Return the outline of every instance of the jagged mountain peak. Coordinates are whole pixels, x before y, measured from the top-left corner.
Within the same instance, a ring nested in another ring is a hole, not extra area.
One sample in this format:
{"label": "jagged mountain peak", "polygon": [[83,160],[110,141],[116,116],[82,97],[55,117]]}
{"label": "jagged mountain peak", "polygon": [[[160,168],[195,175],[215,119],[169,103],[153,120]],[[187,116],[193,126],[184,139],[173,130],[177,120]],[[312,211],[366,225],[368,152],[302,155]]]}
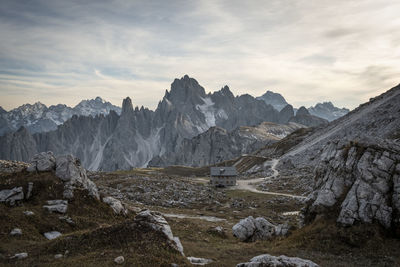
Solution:
{"label": "jagged mountain peak", "polygon": [[311,115],[317,116],[325,119],[329,121],[332,121],[345,115],[349,112],[349,109],[345,108],[339,108],[333,105],[333,103],[329,101],[326,102],[318,103],[313,107],[308,108],[309,111]]}
{"label": "jagged mountain peak", "polygon": [[174,102],[185,102],[191,99],[201,97],[205,97],[206,95],[205,90],[194,78],[190,78],[187,74],[183,78],[179,79],[175,79],[173,83],[171,85],[171,90],[168,92],[167,90],[165,97]]}
{"label": "jagged mountain peak", "polygon": [[123,101],[122,106],[122,110],[121,115],[129,114],[133,113],[133,106],[132,101],[130,97],[126,97]]}
{"label": "jagged mountain peak", "polygon": [[266,93],[259,97],[257,97],[257,99],[262,100],[267,104],[272,105],[276,110],[280,111],[288,104],[284,97],[281,94],[272,92],[273,91],[268,90]]}
{"label": "jagged mountain peak", "polygon": [[310,115],[309,111],[303,106],[301,106],[298,110],[296,114],[298,116]]}

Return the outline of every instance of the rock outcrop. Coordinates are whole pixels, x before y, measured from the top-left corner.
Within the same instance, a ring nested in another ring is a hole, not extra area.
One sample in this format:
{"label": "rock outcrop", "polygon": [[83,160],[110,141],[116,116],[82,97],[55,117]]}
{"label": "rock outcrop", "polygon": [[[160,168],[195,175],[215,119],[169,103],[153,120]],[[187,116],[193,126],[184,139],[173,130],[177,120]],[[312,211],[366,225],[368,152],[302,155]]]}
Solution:
{"label": "rock outcrop", "polygon": [[268,254],[264,254],[255,257],[250,260],[250,262],[238,264],[236,267],[270,267],[268,266],[275,267],[319,267],[319,265],[309,260],[302,259],[297,257],[288,257],[284,255],[278,256],[273,256]]}
{"label": "rock outcrop", "polygon": [[251,216],[247,217],[247,218],[240,220],[240,222],[233,226],[232,231],[234,236],[242,241],[268,240],[275,236],[286,235],[288,232],[288,225],[274,225],[264,218],[263,217],[259,217],[255,219]]}
{"label": "rock outcrop", "polygon": [[168,223],[162,215],[161,213],[148,210],[144,210],[137,214],[134,220],[137,224],[149,227],[155,231],[160,233],[165,236],[171,245],[184,256],[183,247],[179,239],[179,238],[173,236],[171,229]]}
{"label": "rock outcrop", "polygon": [[89,195],[97,199],[100,199],[97,187],[94,182],[89,179],[86,174],[86,170],[81,166],[79,159],[75,158],[71,155],[64,155],[56,158],[56,167],[55,172],[56,176],[60,178],[64,183],[64,192],[63,194],[64,198],[69,199],[73,198],[74,189],[78,187],[82,187],[88,190]]}
{"label": "rock outcrop", "polygon": [[103,196],[102,201],[110,206],[113,210],[115,214],[121,214],[126,215],[127,213],[127,211],[124,207],[120,200],[118,200],[112,197],[108,196],[109,197],[104,197]]}
{"label": "rock outcrop", "polygon": [[0,203],[3,202],[4,202],[12,206],[21,201],[25,198],[24,197],[23,187],[14,187],[16,188],[9,189],[5,189],[0,191]]}
{"label": "rock outcrop", "polygon": [[309,222],[318,214],[336,214],[338,223],[345,225],[352,225],[358,223],[378,223],[386,228],[399,227],[400,223],[400,145],[389,141],[375,138],[365,138],[357,142],[331,141],[320,154],[320,161],[315,170],[315,187],[306,207],[303,211],[305,222]]}

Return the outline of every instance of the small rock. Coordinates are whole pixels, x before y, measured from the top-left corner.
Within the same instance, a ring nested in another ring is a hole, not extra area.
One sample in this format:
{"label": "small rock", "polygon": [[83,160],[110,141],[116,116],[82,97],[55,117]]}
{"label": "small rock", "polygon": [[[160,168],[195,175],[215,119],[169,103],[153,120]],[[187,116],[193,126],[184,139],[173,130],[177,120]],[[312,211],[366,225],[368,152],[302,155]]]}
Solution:
{"label": "small rock", "polygon": [[11,259],[18,259],[18,260],[27,258],[28,257],[28,253],[24,252],[22,253],[18,253],[11,257]]}
{"label": "small rock", "polygon": [[29,182],[28,185],[28,189],[26,197],[26,199],[29,199],[32,195],[33,186],[33,182]]}
{"label": "small rock", "polygon": [[66,200],[48,200],[47,203],[49,205],[45,205],[42,207],[50,212],[65,213],[66,213],[68,206],[68,201]]}
{"label": "small rock", "polygon": [[115,258],[114,261],[116,264],[121,264],[125,262],[123,261],[125,261],[123,256],[119,256]]}
{"label": "small rock", "polygon": [[126,215],[127,213],[127,211],[122,204],[120,200],[118,200],[112,197],[104,197],[102,200],[102,201],[110,206],[113,210],[115,214],[121,214]]}
{"label": "small rock", "polygon": [[11,205],[11,206],[15,205],[16,202],[19,201],[23,200],[24,198],[23,188],[21,187],[16,187],[12,189],[8,189],[2,190],[0,192],[0,202],[5,202]]}
{"label": "small rock", "polygon": [[194,257],[187,257],[187,258],[191,264],[196,265],[205,265],[210,263],[213,262],[211,259],[200,258]]}
{"label": "small rock", "polygon": [[22,230],[19,228],[14,228],[10,233],[11,236],[21,236],[22,234]]}
{"label": "small rock", "polygon": [[54,255],[54,257],[55,259],[59,259],[63,257],[63,254],[58,254]]}
{"label": "small rock", "polygon": [[60,232],[56,231],[50,231],[52,232],[48,232],[44,233],[44,235],[47,239],[51,240],[59,237],[62,235]]}
{"label": "small rock", "polygon": [[34,212],[30,211],[24,211],[23,214],[27,216],[31,216],[34,215]]}
{"label": "small rock", "polygon": [[59,220],[67,222],[68,224],[72,226],[75,225],[75,222],[72,220],[73,219],[67,216],[61,216],[60,215]]}

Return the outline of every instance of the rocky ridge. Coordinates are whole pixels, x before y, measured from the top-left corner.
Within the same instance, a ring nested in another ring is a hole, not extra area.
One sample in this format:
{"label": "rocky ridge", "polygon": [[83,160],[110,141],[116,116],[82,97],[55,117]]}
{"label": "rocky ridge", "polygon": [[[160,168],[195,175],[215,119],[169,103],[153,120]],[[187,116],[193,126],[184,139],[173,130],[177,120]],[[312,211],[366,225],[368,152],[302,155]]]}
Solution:
{"label": "rocky ridge", "polygon": [[64,154],[71,154],[81,159],[84,167],[90,170],[103,170],[107,171],[147,166],[152,158],[163,155],[168,152],[174,152],[178,151],[184,139],[190,139],[214,126],[220,127],[230,131],[240,126],[257,125],[264,121],[279,122],[279,112],[269,105],[248,95],[234,96],[227,86],[216,92],[207,94],[202,86],[194,79],[186,76],[180,79],[175,79],[171,86],[171,90],[166,92],[163,100],[159,102],[157,109],[153,111],[143,107],[134,109],[130,98],[125,98],[120,115],[113,111],[106,115],[101,115],[94,117],[74,116],[54,131],[43,133],[30,134],[26,129],[22,128],[16,132],[0,137],[0,158],[26,161],[39,152],[52,151],[57,155]]}
{"label": "rocky ridge", "polygon": [[56,130],[58,125],[60,125],[75,115],[80,116],[90,116],[94,117],[101,114],[106,115],[112,110],[119,114],[121,112],[121,108],[113,105],[99,97],[94,98],[96,99],[87,100],[83,100],[73,108],[67,106],[63,104],[53,105],[49,107],[39,102],[32,104],[25,104],[8,112],[1,108],[0,115],[0,136],[17,130],[22,126],[28,129],[29,133],[46,132]]}

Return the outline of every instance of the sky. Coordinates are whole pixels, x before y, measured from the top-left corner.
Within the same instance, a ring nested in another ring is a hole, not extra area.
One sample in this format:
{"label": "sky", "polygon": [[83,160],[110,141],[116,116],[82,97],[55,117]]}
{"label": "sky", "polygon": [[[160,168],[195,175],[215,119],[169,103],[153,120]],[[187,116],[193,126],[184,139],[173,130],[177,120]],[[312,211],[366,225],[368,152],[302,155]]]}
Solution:
{"label": "sky", "polygon": [[100,96],[108,101],[120,106],[124,97],[131,96],[134,105],[144,106],[154,109],[175,78],[181,78],[186,74],[196,79],[209,93],[220,89],[227,84],[235,95],[247,93],[257,97],[269,90],[280,93],[294,106],[310,106],[323,101],[332,101],[336,106],[354,108],[360,104],[400,83],[400,0],[296,0],[241,1],[231,0],[138,1],[116,0],[79,1],[33,0],[1,0],[0,11],[0,106],[8,110],[26,103],[42,102],[47,105],[62,103],[73,106],[83,99],[91,99]]}

